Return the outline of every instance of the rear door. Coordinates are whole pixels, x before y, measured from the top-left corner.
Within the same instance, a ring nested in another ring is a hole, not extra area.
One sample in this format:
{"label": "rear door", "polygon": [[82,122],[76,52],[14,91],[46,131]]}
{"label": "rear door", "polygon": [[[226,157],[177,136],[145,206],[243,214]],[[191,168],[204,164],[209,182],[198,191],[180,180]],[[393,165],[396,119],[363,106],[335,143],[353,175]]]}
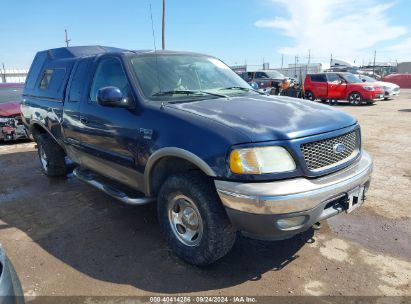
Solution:
{"label": "rear door", "polygon": [[345,99],[347,89],[347,85],[345,81],[336,73],[329,73],[327,74],[326,75],[327,79],[328,91],[328,98],[333,99]]}
{"label": "rear door", "polygon": [[327,80],[325,74],[313,74],[312,76],[311,74],[312,89],[313,93],[316,98],[327,98],[327,90],[328,92],[327,84]]}
{"label": "rear door", "polygon": [[260,89],[263,89],[268,87],[268,84],[270,81],[269,77],[266,73],[262,72],[255,72],[255,83],[256,81]]}
{"label": "rear door", "polygon": [[81,160],[79,152],[82,132],[84,127],[80,121],[80,106],[83,100],[87,100],[88,92],[88,85],[90,77],[89,72],[95,57],[90,57],[88,58],[84,58],[79,61],[73,69],[73,72],[69,83],[63,110],[62,133],[63,133],[68,155],[77,163],[81,164]]}

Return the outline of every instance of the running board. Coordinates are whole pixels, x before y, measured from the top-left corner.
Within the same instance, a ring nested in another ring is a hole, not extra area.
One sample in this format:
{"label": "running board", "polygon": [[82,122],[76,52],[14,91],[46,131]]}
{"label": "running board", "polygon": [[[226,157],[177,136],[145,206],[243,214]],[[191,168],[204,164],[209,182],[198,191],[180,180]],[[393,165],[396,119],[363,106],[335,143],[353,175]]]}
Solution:
{"label": "running board", "polygon": [[114,198],[126,204],[131,205],[141,205],[150,203],[156,200],[156,198],[150,197],[146,197],[142,194],[136,197],[132,197],[128,195],[123,191],[119,189],[100,180],[99,179],[99,175],[89,170],[82,169],[78,167],[73,170],[73,175],[77,178],[86,183],[104,192]]}

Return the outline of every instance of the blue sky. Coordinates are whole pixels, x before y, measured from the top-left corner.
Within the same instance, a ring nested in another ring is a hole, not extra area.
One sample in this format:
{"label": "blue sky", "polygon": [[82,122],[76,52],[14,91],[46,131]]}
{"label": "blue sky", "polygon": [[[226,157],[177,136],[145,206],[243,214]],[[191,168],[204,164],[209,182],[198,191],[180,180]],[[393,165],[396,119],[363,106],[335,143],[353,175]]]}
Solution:
{"label": "blue sky", "polygon": [[[262,64],[263,58],[270,63],[270,67],[278,67],[281,63],[281,54],[284,54],[284,65],[294,62],[294,58],[297,54],[302,62],[306,61],[310,48],[312,56],[311,62],[328,62],[330,54],[335,58],[354,60],[360,64],[372,58],[374,49],[377,49],[377,61],[396,60],[400,61],[411,60],[411,1],[405,0],[253,0],[167,0],[167,8],[166,49],[188,50],[206,53],[217,56],[229,64]],[[1,0],[0,43],[0,63],[5,62],[6,68],[28,68],[36,51],[64,46],[64,28],[68,29],[72,45],[84,45],[97,44],[136,49],[153,49],[153,40],[149,8],[151,3],[152,7],[157,48],[161,48],[161,10],[162,0],[42,0]]]}

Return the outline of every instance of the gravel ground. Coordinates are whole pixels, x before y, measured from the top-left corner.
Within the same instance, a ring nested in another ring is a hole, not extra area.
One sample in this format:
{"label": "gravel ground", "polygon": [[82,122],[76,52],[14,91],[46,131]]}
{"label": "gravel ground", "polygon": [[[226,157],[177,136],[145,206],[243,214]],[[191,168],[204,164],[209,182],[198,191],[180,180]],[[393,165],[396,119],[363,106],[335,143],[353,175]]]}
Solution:
{"label": "gravel ground", "polygon": [[184,264],[170,252],[160,234],[154,205],[135,207],[125,206],[70,176],[62,179],[49,179],[41,173],[34,143],[0,144],[0,166],[3,174],[0,183],[0,238],[20,277],[27,301],[35,300],[44,295],[131,296],[167,294],[180,295],[247,295],[252,296],[275,295],[396,295],[411,296],[411,161],[411,90],[403,90],[400,97],[390,101],[383,101],[371,106],[354,107],[340,104],[336,108],[354,114],[362,124],[363,146],[374,156],[375,166],[372,185],[365,205],[349,215],[342,214],[322,223],[323,229],[316,231],[310,230],[289,240],[277,242],[264,242],[240,238],[229,255],[208,268],[198,268]]}

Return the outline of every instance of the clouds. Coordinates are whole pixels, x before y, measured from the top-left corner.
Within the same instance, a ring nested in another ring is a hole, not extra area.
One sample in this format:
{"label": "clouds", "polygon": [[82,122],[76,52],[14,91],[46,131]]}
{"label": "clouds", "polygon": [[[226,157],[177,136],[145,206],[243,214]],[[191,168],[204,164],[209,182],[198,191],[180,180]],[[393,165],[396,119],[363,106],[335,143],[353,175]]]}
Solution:
{"label": "clouds", "polygon": [[[292,38],[293,44],[288,46],[283,46],[279,49],[280,53],[293,55],[298,54],[306,54],[310,48],[316,57],[329,57],[330,53],[340,58],[354,59],[370,53],[371,48],[382,42],[390,44],[407,34],[407,27],[392,25],[389,20],[390,14],[389,9],[394,6],[397,2],[379,3],[374,0],[286,0],[270,0],[274,6],[276,15],[289,15],[285,17],[276,16],[272,19],[263,19],[255,22],[255,26],[262,28],[271,28],[281,30],[285,36]],[[409,45],[411,40],[405,40],[405,45]],[[397,45],[398,50],[402,50],[402,44]],[[392,51],[397,50],[393,44]]]}

